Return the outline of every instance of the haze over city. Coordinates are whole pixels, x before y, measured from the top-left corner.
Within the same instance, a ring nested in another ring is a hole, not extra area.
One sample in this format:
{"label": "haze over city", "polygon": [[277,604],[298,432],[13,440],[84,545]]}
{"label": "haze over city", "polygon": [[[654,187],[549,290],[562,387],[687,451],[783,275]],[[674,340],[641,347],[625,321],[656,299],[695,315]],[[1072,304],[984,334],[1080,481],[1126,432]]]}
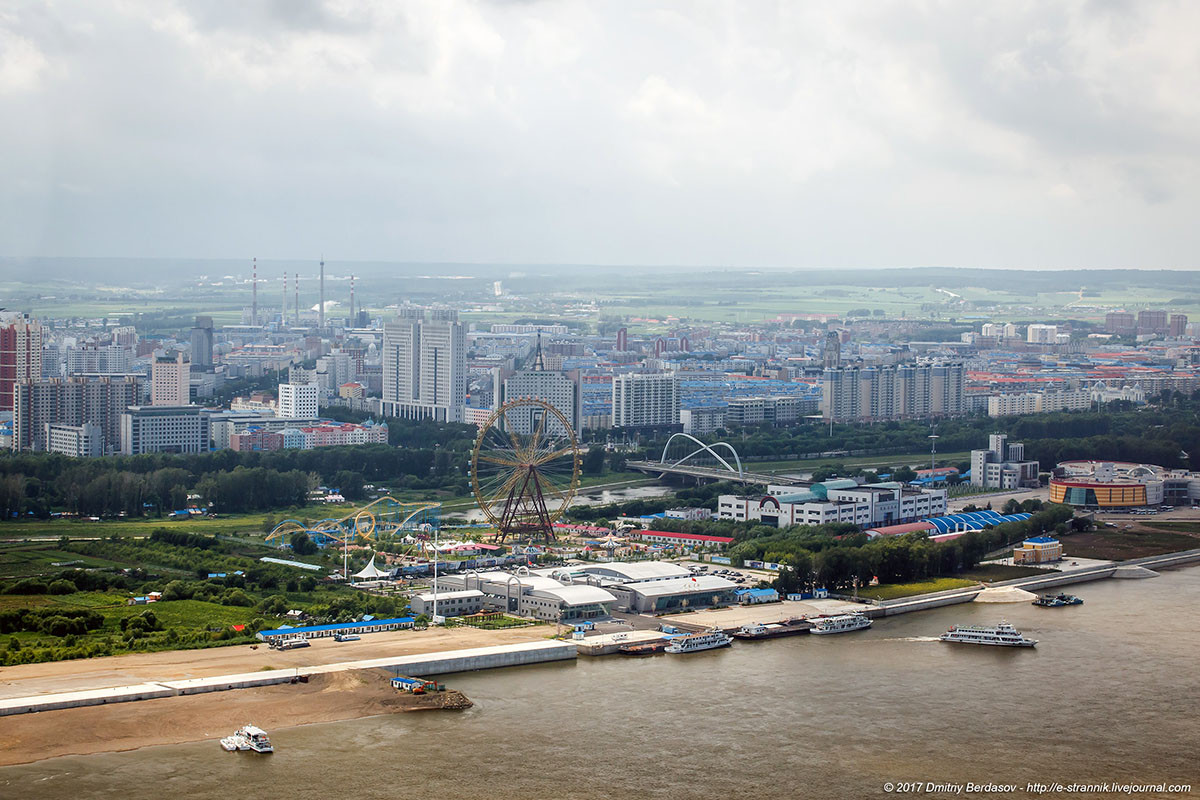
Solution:
{"label": "haze over city", "polygon": [[323,252],[344,260],[803,267],[949,266],[1047,268],[1194,267],[1193,213],[1197,203],[1200,75],[1193,39],[1200,8],[1180,2],[754,4],[675,2],[568,2],[324,3],[299,1],[236,4],[71,2],[12,4],[0,16],[0,147],[11,156],[0,163],[0,256],[315,258]]}

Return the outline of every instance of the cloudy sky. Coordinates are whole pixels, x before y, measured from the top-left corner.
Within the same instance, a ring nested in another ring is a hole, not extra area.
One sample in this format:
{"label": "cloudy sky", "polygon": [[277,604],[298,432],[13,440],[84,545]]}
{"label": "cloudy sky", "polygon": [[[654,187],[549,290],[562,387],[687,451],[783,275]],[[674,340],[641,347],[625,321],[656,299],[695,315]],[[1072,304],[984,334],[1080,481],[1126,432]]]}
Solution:
{"label": "cloudy sky", "polygon": [[236,2],[0,0],[0,255],[310,258],[442,261],[781,266],[1196,267],[1200,194],[1200,3],[1105,0],[1086,2],[834,2],[534,0],[524,2],[240,0]]}

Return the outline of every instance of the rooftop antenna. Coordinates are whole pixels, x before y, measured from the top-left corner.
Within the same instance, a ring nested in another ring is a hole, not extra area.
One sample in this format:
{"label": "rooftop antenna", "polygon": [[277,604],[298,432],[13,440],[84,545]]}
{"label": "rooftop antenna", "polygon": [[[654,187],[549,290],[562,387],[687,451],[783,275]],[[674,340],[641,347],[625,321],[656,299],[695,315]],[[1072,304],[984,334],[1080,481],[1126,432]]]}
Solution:
{"label": "rooftop antenna", "polygon": [[538,327],[537,336],[536,353],[534,363],[534,369],[540,371],[546,371],[543,355],[541,337],[541,329]]}
{"label": "rooftop antenna", "polygon": [[252,306],[251,325],[258,325],[257,308],[257,267],[256,256],[253,260],[252,275]]}
{"label": "rooftop antenna", "polygon": [[320,283],[319,328],[323,331],[325,327],[325,274],[324,269],[325,265],[322,254],[320,265]]}

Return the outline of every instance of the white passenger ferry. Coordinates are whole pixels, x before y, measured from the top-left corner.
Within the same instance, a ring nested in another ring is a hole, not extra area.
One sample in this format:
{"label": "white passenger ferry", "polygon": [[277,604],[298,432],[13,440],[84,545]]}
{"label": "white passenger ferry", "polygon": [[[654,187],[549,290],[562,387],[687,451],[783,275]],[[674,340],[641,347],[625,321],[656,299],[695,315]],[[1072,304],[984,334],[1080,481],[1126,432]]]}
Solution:
{"label": "white passenger ferry", "polygon": [[872,620],[861,613],[854,613],[814,618],[810,620],[813,626],[809,632],[816,635],[842,633],[869,628],[872,624]]}
{"label": "white passenger ferry", "polygon": [[711,649],[726,647],[732,643],[733,638],[718,630],[685,635],[674,638],[665,648],[665,652],[677,654],[696,652]]}
{"label": "white passenger ferry", "polygon": [[1037,644],[1036,640],[1025,637],[1010,624],[1006,622],[1002,622],[995,626],[954,626],[940,636],[940,640],[944,642],[1014,647],[1033,647]]}

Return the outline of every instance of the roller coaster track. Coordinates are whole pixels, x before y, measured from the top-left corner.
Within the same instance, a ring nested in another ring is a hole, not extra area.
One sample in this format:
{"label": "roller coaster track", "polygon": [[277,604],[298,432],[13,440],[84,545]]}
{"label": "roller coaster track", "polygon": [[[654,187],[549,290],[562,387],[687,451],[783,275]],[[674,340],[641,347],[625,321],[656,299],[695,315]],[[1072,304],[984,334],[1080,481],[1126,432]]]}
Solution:
{"label": "roller coaster track", "polygon": [[281,546],[287,543],[292,534],[304,532],[320,546],[339,545],[360,538],[372,541],[401,532],[417,531],[424,524],[438,525],[441,506],[440,502],[401,502],[390,496],[384,496],[339,518],[327,518],[308,524],[294,518],[280,522],[266,537],[266,545]]}

